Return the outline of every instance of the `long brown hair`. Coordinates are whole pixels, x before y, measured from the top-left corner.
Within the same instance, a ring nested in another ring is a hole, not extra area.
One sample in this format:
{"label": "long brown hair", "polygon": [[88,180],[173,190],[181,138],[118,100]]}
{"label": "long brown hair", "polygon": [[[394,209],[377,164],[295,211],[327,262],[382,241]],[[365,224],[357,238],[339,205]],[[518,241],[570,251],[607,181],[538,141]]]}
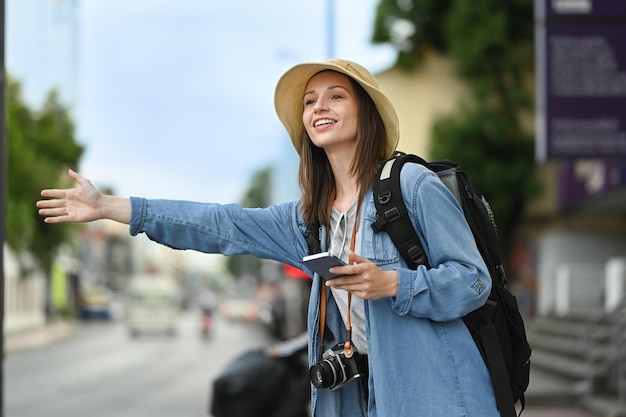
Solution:
{"label": "long brown hair", "polygon": [[[363,88],[350,77],[348,77],[355,92],[358,112],[357,145],[351,165],[349,174],[359,179],[359,200],[363,199],[373,182],[377,171],[378,163],[385,158],[386,133],[383,121],[373,101]],[[301,141],[299,173],[299,182],[302,193],[301,201],[304,218],[308,224],[328,224],[327,208],[331,193],[335,186],[335,181],[332,170],[324,149],[314,145],[305,129]]]}

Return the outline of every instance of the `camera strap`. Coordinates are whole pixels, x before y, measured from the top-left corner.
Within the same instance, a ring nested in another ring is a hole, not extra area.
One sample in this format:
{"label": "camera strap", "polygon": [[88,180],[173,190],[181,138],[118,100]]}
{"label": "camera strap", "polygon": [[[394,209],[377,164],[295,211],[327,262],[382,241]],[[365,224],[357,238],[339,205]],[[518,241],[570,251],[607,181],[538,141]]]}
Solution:
{"label": "camera strap", "polygon": [[[351,358],[354,352],[351,342],[351,330],[352,332],[350,315],[351,307],[351,299],[352,295],[349,291],[347,294],[347,303],[348,307],[346,321],[346,338],[344,346],[344,357]],[[321,290],[320,311],[320,338],[321,354],[324,350],[324,339],[326,308],[326,286],[322,278]],[[327,242],[326,247],[328,248],[329,244],[331,211],[336,195],[336,190],[333,189],[330,196],[327,211],[327,223],[326,228]],[[361,202],[360,198],[359,200],[355,216],[354,226],[353,226],[350,244],[350,251],[354,252],[356,239]],[[349,265],[353,264],[352,259],[349,259]]]}

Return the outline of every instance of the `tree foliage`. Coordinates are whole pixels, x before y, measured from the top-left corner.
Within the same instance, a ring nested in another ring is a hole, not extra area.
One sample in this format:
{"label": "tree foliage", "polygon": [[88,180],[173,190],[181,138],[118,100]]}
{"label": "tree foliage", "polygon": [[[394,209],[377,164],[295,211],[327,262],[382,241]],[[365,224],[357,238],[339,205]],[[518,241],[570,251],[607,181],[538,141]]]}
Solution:
{"label": "tree foliage", "polygon": [[[258,208],[267,207],[270,203],[270,189],[272,172],[271,168],[263,168],[256,172],[252,178],[250,184],[241,201],[242,207],[253,208]],[[247,274],[256,275],[261,268],[261,264],[258,258],[248,255],[237,256],[229,257],[226,262],[227,268],[232,275],[237,278]]]}
{"label": "tree foliage", "polygon": [[28,251],[32,253],[44,269],[48,271],[56,248],[70,239],[72,226],[68,225],[58,225],[53,228],[46,226],[37,212],[34,202],[40,198],[40,189],[62,186],[66,177],[65,173],[68,167],[76,168],[84,148],[76,142],[74,135],[74,125],[68,110],[61,104],[57,92],[51,92],[41,110],[35,111],[28,107],[22,100],[20,84],[8,77],[7,84],[7,142],[8,164],[6,233],[9,246],[17,252]]}
{"label": "tree foliage", "polygon": [[447,50],[445,35],[441,29],[441,24],[453,0],[380,0],[375,18],[373,35],[372,39],[374,43],[391,43],[398,51],[398,66],[409,69],[420,63],[426,50],[432,49],[442,53]]}
{"label": "tree foliage", "polygon": [[251,208],[260,207],[266,207],[270,204],[271,188],[270,190],[272,170],[268,167],[258,170],[253,176],[249,186],[241,201],[241,206]]}
{"label": "tree foliage", "polygon": [[460,75],[471,89],[472,97],[458,112],[439,119],[434,125],[431,138],[431,159],[455,159],[490,201],[500,228],[500,236],[505,246],[509,245],[512,233],[520,220],[524,203],[536,193],[538,186],[533,179],[534,161],[534,139],[522,126],[521,117],[529,115],[532,110],[532,83],[528,81],[533,72],[533,0],[472,0],[381,0],[377,12],[373,42],[390,42],[398,48],[398,67],[412,69],[421,62],[430,50],[449,56],[455,61]]}

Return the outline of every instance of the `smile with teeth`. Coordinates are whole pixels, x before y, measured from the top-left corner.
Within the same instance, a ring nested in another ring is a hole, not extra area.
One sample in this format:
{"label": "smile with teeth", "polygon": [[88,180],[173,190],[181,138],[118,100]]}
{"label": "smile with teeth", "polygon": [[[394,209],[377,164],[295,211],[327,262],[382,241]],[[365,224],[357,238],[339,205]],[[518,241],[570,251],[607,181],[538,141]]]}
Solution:
{"label": "smile with teeth", "polygon": [[320,119],[315,122],[314,126],[317,127],[324,125],[330,125],[335,123],[335,121],[331,119]]}

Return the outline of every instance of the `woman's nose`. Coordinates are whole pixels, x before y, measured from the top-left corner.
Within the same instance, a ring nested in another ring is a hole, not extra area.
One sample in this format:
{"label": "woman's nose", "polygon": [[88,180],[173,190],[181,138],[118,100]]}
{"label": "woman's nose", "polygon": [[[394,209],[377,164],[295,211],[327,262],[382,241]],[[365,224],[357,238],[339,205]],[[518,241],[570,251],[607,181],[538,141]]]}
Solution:
{"label": "woman's nose", "polygon": [[324,111],[328,109],[327,103],[323,100],[318,100],[315,102],[314,109],[315,112]]}

